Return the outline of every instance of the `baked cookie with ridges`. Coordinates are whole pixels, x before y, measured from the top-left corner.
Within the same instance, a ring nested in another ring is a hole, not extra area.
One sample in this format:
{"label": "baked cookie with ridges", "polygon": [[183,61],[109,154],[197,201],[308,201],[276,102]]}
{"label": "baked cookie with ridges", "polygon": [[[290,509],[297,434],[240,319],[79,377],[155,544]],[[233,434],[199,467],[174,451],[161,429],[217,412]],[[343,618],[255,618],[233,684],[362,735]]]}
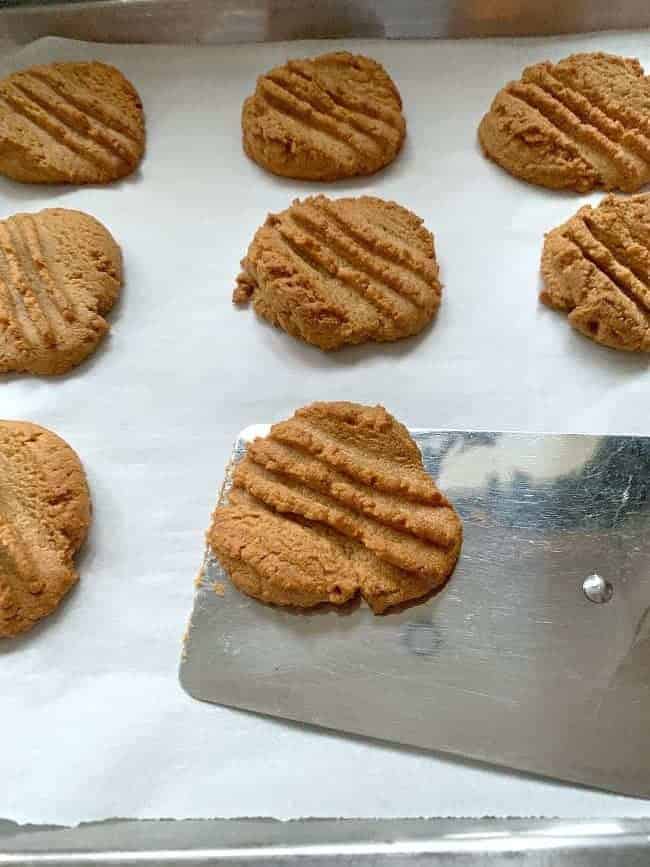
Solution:
{"label": "baked cookie with ridges", "polygon": [[546,187],[584,192],[597,188],[635,192],[650,180],[650,84],[638,60],[598,52],[572,55],[555,64],[548,61],[533,65],[525,69],[520,80],[508,83],[497,95],[479,127],[479,139],[485,154],[516,177]]}
{"label": "baked cookie with ridges", "polygon": [[369,407],[347,402],[314,403],[297,411],[291,419],[272,426],[269,436],[253,441],[235,470],[226,505],[217,506],[206,539],[235,585],[246,594],[274,604],[310,607],[326,601],[340,605],[360,593],[376,614],[393,606],[424,596],[448,579],[459,556],[463,528],[458,515],[424,469],[420,451],[406,429],[382,407]]}
{"label": "baked cookie with ridges", "polygon": [[585,206],[566,222],[546,235],[542,255],[541,268],[544,285],[540,298],[549,306],[567,312],[570,324],[586,336],[609,347],[631,351],[650,351],[650,193],[628,198],[607,195],[598,207]]}
{"label": "baked cookie with ridges", "polygon": [[0,372],[28,372],[38,374],[60,374],[72,368],[92,353],[109,328],[104,316],[117,300],[122,283],[122,263],[120,249],[106,228],[91,216],[78,211],[56,208],[32,214],[18,214],[0,221]]}
{"label": "baked cookie with ridges", "polygon": [[145,128],[141,99],[133,86],[116,67],[93,61],[89,62],[64,62],[30,67],[0,80],[0,173],[19,182],[85,184],[106,183],[132,174],[144,154]]}
{"label": "baked cookie with ridges", "polygon": [[0,421],[0,638],[14,636],[29,629],[38,621],[53,611],[78,578],[74,565],[74,556],[85,540],[90,522],[90,497],[83,467],[73,449],[51,431],[27,422]]}
{"label": "baked cookie with ridges", "polygon": [[346,52],[333,52],[310,59],[291,60],[259,77],[254,94],[246,99],[242,113],[243,147],[248,156],[271,173],[292,178],[325,181],[374,173],[394,160],[403,143],[406,130],[400,94],[384,68],[376,61]]}
{"label": "baked cookie with ridges", "polygon": [[441,292],[433,237],[420,218],[398,204],[367,196],[333,200],[321,195],[294,201],[291,207],[278,214],[270,214],[255,236],[244,259],[233,301],[245,304],[250,298],[257,313],[295,337],[326,350],[367,341],[391,341],[418,333],[432,320],[440,304]]}

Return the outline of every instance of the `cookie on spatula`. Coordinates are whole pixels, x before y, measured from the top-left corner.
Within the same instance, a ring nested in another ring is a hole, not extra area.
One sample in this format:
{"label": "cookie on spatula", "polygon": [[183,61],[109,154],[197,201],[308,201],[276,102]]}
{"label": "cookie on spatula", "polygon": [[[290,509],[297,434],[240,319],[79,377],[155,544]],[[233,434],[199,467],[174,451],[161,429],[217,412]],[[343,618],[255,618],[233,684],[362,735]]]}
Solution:
{"label": "cookie on spatula", "polygon": [[375,613],[425,596],[444,583],[455,567],[462,541],[462,524],[455,510],[424,469],[420,451],[406,429],[383,408],[344,402],[314,403],[297,411],[292,418],[273,426],[268,436],[254,440],[236,469],[226,503],[216,508],[206,539],[233,583],[243,592],[265,602],[307,608],[327,601],[339,605],[360,593]]}

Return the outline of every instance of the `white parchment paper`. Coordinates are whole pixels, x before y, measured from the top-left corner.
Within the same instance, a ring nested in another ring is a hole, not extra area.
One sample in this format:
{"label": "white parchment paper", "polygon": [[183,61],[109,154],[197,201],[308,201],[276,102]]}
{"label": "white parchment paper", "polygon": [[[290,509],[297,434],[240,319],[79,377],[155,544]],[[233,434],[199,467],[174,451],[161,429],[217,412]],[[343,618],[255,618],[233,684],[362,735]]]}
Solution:
{"label": "white parchment paper", "polygon": [[[33,44],[5,62],[7,70],[55,59],[97,58],[117,64],[135,84],[144,100],[148,128],[147,155],[137,175],[113,186],[84,189],[23,186],[0,179],[0,217],[53,205],[86,210],[107,224],[123,247],[127,285],[112,320],[112,335],[92,359],[69,375],[55,380],[11,376],[0,379],[0,417],[31,420],[57,431],[78,451],[88,472],[94,503],[94,525],[79,564],[83,580],[57,614],[20,640],[0,644],[0,816],[21,822],[75,822],[109,817],[527,815],[614,817],[650,815],[650,803],[539,780],[194,702],[178,687],[177,664],[206,529],[232,443],[240,429],[252,423],[279,420],[314,398],[379,402],[412,426],[650,434],[647,397],[650,381],[647,360],[603,349],[575,334],[562,316],[538,306],[538,261],[544,232],[598,197],[546,192],[518,182],[482,157],[476,141],[476,126],[498,88],[530,62],[595,48],[638,57],[650,69],[648,35],[612,34],[568,39],[481,41],[296,43],[204,48],[87,45],[50,38]],[[369,192],[397,200],[424,217],[435,236],[446,291],[438,321],[421,336],[391,345],[350,349],[326,356],[232,307],[230,298],[240,258],[265,214],[318,187],[268,176],[245,158],[240,145],[240,107],[259,73],[288,57],[316,53],[336,46],[363,51],[386,64],[402,92],[408,124],[408,144],[393,167],[371,178],[326,187],[332,195]]]}

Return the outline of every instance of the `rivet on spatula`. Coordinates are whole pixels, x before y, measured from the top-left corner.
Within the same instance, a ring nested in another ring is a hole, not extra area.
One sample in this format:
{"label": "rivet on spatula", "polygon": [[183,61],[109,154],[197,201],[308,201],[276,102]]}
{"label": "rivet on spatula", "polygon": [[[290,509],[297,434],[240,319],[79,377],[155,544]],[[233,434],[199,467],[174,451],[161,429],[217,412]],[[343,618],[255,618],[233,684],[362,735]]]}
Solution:
{"label": "rivet on spatula", "polygon": [[595,603],[605,603],[610,601],[613,595],[613,587],[611,583],[598,574],[595,573],[588,576],[583,583],[583,591],[588,600]]}

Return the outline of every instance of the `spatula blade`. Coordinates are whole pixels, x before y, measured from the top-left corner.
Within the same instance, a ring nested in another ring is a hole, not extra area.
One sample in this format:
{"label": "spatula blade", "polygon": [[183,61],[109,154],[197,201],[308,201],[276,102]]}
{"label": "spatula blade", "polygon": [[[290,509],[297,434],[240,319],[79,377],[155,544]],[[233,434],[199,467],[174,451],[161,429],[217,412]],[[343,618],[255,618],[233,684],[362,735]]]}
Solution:
{"label": "spatula blade", "polygon": [[[264,605],[239,593],[208,553],[199,581],[180,671],[182,685],[194,698],[467,757],[636,796],[650,797],[650,497],[650,438],[413,430],[428,469],[457,508],[464,521],[464,545],[459,565],[446,587],[427,602],[377,618],[363,605],[301,613]],[[247,440],[268,430],[260,426],[245,431],[237,442],[230,468],[243,452]]]}

